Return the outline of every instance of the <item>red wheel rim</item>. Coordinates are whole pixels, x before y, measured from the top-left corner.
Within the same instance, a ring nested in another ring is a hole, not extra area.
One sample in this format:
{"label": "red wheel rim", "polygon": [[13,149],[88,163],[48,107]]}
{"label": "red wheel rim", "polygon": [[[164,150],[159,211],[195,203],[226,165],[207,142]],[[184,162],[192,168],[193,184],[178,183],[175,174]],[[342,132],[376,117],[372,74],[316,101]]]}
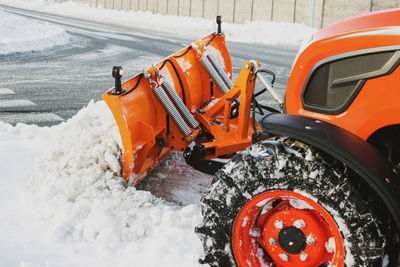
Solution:
{"label": "red wheel rim", "polygon": [[312,266],[318,266],[329,261],[330,266],[344,266],[344,249],[342,237],[336,223],[326,210],[310,198],[291,191],[269,191],[256,196],[245,204],[237,216],[233,227],[232,242],[233,253],[239,266],[283,266],[287,267]]}

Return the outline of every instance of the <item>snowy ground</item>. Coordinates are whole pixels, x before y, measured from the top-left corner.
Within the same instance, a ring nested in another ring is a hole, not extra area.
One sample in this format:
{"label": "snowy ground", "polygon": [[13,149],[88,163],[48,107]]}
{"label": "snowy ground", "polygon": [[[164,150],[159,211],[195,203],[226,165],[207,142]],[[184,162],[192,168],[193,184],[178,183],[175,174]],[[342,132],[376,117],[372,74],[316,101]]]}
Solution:
{"label": "snowy ground", "polygon": [[[201,217],[199,201],[201,194],[207,190],[211,177],[197,172],[186,166],[180,154],[173,154],[149,176],[139,188],[127,187],[119,175],[121,148],[120,139],[114,119],[103,101],[90,104],[71,119],[57,126],[46,128],[22,124],[14,126],[0,122],[0,265],[25,267],[52,266],[198,266],[198,259],[203,253],[201,244],[194,232],[194,227],[199,224]],[[153,15],[149,13],[122,12],[84,7],[71,2],[61,4],[42,0],[28,1],[0,0],[0,3],[84,18],[110,23],[119,23],[160,30],[160,24],[163,31],[190,34],[196,33],[197,38],[215,29],[214,21],[200,19]],[[62,29],[45,23],[35,23],[0,11],[0,54],[4,54],[44,49],[68,43],[69,37]],[[314,30],[302,25],[283,23],[250,23],[239,25],[224,23],[224,29],[232,40],[296,46],[309,39]]]}
{"label": "snowy ground", "polygon": [[[68,121],[52,128],[43,128],[21,124],[14,127],[0,122],[0,160],[1,164],[0,195],[0,256],[1,266],[174,266],[197,266],[202,253],[202,246],[193,229],[201,220],[199,202],[200,196],[210,181],[210,177],[187,168],[178,154],[173,155],[148,178],[162,184],[163,179],[177,179],[177,188],[167,188],[166,198],[157,197],[148,192],[126,186],[119,174],[120,169],[119,160],[121,149],[119,133],[111,113],[103,101],[91,104]],[[184,181],[189,184],[179,186],[179,180]],[[170,175],[173,169],[175,176]]]}
{"label": "snowy ground", "polygon": [[10,54],[20,52],[25,52],[43,50],[56,46],[68,44],[70,37],[62,28],[42,22],[34,21],[27,19],[5,12],[0,7],[0,55]]}
{"label": "snowy ground", "polygon": [[[120,11],[101,8],[94,8],[70,1],[59,3],[57,1],[41,0],[0,0],[0,4],[3,4],[43,11],[51,13],[101,22],[165,32],[189,36],[195,39],[200,38],[216,29],[215,20],[209,20],[198,18],[179,16],[153,14],[149,12]],[[303,24],[296,24],[284,22],[247,22],[243,24],[223,23],[223,30],[230,41],[250,43],[259,43],[273,45],[282,45],[288,47],[298,47],[304,42],[310,40],[311,35],[317,30]]]}

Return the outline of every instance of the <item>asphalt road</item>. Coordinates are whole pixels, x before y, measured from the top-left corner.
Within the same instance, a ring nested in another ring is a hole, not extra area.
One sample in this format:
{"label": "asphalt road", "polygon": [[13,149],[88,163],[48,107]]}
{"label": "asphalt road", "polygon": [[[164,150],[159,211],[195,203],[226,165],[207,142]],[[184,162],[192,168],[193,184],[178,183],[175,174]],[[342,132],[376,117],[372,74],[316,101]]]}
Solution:
{"label": "asphalt road", "polygon": [[[134,28],[122,27],[21,9],[1,6],[5,11],[32,19],[56,24],[64,28],[72,36],[72,42],[67,45],[40,52],[33,52],[0,56],[0,120],[15,124],[19,122],[48,126],[56,124],[71,117],[91,100],[100,100],[103,93],[115,84],[111,75],[112,66],[119,65],[124,67],[126,78],[134,75],[146,68],[195,41],[187,36],[180,36]],[[234,77],[236,77],[245,62],[250,59],[256,59],[260,61],[263,67],[273,70],[277,76],[276,89],[283,95],[289,76],[291,66],[296,54],[295,50],[272,46],[231,42],[227,39],[227,45],[232,58]]]}

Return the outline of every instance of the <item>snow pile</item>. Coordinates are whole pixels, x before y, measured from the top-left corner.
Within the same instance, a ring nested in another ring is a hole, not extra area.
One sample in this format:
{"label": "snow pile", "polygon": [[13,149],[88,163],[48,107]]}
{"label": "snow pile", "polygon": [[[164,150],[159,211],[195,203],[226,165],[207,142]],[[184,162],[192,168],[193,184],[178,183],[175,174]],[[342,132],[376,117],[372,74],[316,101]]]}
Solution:
{"label": "snow pile", "polygon": [[[0,214],[0,252],[1,266],[18,266],[22,258],[20,254],[24,250],[29,250],[31,244],[25,233],[26,228],[30,228],[32,225],[31,220],[27,220],[27,216],[21,216],[21,209],[18,199],[20,194],[19,190],[22,185],[26,184],[28,178],[33,168],[34,163],[33,159],[42,153],[42,149],[45,144],[50,132],[48,128],[42,128],[32,125],[19,124],[14,127],[10,125],[0,121]],[[28,229],[29,235],[33,236],[30,240],[36,239],[35,230]],[[25,260],[30,255],[24,255]],[[36,250],[35,247],[32,251]]]}
{"label": "snow pile", "polygon": [[290,23],[286,22],[248,22],[244,24],[239,24],[225,23],[223,27],[229,39],[234,41],[250,43],[259,43],[271,45],[275,45],[298,48],[306,42],[310,41],[312,34],[316,32],[316,29],[307,26],[303,24]]}
{"label": "snow pile", "polygon": [[0,55],[21,52],[34,51],[47,49],[56,46],[64,45],[70,41],[70,36],[61,28],[45,22],[39,22],[36,20],[32,20],[6,12],[0,8]]}
{"label": "snow pile", "polygon": [[[210,20],[199,18],[179,16],[152,14],[151,12],[133,11],[121,11],[105,9],[102,7],[96,8],[70,1],[59,3],[40,0],[34,0],[35,4],[29,4],[25,5],[23,0],[1,0],[5,3],[22,7],[35,9],[57,14],[63,15],[95,21],[145,29],[191,36],[193,38],[200,38],[207,34],[216,30],[215,20]],[[300,47],[302,43],[310,40],[312,34],[317,30],[303,24],[296,24],[284,22],[247,22],[243,24],[223,23],[223,29],[230,41],[244,42],[249,43],[259,43],[273,45],[280,45],[292,47]]]}
{"label": "snow pile", "polygon": [[[91,103],[70,120],[52,128],[42,128],[20,124],[15,127],[1,123],[0,128],[0,155],[6,158],[12,150],[16,155],[11,154],[18,165],[11,166],[0,179],[4,192],[0,191],[0,207],[10,207],[2,210],[0,225],[2,229],[11,229],[6,233],[0,234],[1,240],[8,240],[8,245],[0,245],[0,258],[6,259],[1,263],[16,263],[23,266],[101,266],[198,266],[198,259],[203,253],[201,242],[195,234],[194,229],[201,221],[200,205],[179,206],[156,197],[150,193],[127,186],[118,174],[120,170],[119,159],[121,152],[120,136],[113,117],[104,102]],[[30,180],[24,188],[20,188],[27,180],[27,176],[32,170],[31,162],[41,151],[42,155],[36,163]],[[12,227],[24,221],[30,224],[23,227],[23,237]],[[5,193],[4,188],[10,189],[10,181],[16,184],[12,193]],[[5,254],[11,247],[16,247],[19,253]],[[29,256],[32,251],[41,251],[42,255]],[[13,169],[21,172],[21,165],[25,171],[16,176]],[[51,258],[58,258],[58,264],[52,264]],[[20,142],[21,149],[17,149]]]}
{"label": "snow pile", "polygon": [[[30,173],[33,167],[33,163],[32,158],[34,158],[41,154],[42,148],[45,144],[46,140],[50,133],[49,128],[41,128],[35,125],[18,124],[14,127],[1,121],[0,122],[0,167],[1,171],[0,188],[0,193],[2,196],[15,193],[11,189],[16,185],[25,182],[26,178]],[[25,167],[21,168],[21,163]]]}

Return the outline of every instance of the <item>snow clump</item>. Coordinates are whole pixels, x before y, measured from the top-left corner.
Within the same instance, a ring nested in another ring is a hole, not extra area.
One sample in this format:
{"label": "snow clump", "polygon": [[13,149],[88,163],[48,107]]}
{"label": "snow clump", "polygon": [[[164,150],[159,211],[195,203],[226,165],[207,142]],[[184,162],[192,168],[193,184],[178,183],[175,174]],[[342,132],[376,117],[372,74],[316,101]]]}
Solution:
{"label": "snow clump", "polygon": [[0,56],[15,53],[44,50],[57,46],[64,45],[71,41],[70,36],[61,27],[45,22],[41,22],[3,11],[0,7]]}
{"label": "snow clump", "polygon": [[134,187],[128,187],[123,179],[119,176],[120,168],[121,143],[119,133],[113,117],[104,102],[91,103],[71,119],[51,129],[52,134],[48,141],[48,146],[42,157],[36,162],[30,183],[22,192],[21,199],[24,210],[33,219],[40,220],[44,225],[41,235],[46,240],[60,244],[79,244],[95,250],[97,256],[87,262],[92,266],[126,266],[134,262],[139,266],[198,266],[197,262],[202,253],[202,245],[192,229],[201,222],[200,206],[196,205],[178,206],[156,197],[149,192],[138,190]]}

